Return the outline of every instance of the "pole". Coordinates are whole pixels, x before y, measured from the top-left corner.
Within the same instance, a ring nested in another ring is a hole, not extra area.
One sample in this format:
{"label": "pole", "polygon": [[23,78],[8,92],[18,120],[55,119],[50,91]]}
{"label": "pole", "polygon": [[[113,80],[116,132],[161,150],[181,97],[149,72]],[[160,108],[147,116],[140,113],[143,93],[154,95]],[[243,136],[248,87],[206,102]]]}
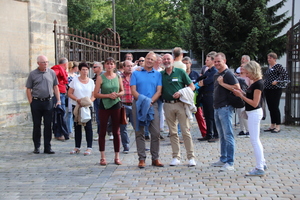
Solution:
{"label": "pole", "polygon": [[294,12],[295,4],[295,0],[293,0],[292,3],[292,28],[294,25]]}
{"label": "pole", "polygon": [[115,15],[115,0],[112,0],[112,4],[113,18],[113,28],[114,32],[116,32],[116,28]]}

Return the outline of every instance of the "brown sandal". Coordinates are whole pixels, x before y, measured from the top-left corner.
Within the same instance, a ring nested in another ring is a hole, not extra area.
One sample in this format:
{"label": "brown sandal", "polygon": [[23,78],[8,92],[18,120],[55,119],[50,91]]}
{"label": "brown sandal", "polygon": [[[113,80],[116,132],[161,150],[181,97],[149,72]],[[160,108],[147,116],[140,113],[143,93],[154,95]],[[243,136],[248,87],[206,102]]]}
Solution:
{"label": "brown sandal", "polygon": [[107,159],[101,159],[100,161],[100,165],[105,166],[103,165],[107,165],[106,160]]}

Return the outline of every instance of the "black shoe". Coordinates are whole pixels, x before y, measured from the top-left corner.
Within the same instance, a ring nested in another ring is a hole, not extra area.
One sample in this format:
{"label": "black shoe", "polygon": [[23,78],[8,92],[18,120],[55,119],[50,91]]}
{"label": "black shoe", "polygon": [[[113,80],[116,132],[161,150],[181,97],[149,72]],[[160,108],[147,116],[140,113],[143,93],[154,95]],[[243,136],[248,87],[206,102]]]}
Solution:
{"label": "black shoe", "polygon": [[161,134],[160,136],[160,140],[164,140],[164,138]]}
{"label": "black shoe", "polygon": [[209,143],[213,143],[214,142],[219,141],[219,138],[212,138],[208,140]]}
{"label": "black shoe", "polygon": [[55,152],[51,149],[49,150],[44,150],[44,153],[47,154],[55,154]]}
{"label": "black shoe", "polygon": [[33,152],[35,154],[39,154],[40,153],[40,149],[39,148],[35,148]]}
{"label": "black shoe", "polygon": [[204,137],[202,138],[198,138],[199,141],[207,141],[213,138],[208,137]]}
{"label": "black shoe", "polygon": [[150,137],[149,136],[145,136],[145,140],[150,140]]}

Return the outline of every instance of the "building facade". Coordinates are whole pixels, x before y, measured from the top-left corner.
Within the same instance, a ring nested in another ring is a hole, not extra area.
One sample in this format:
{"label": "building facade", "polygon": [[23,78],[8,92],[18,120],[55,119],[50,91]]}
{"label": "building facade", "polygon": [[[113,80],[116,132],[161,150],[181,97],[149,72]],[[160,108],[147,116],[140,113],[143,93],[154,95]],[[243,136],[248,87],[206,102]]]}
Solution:
{"label": "building facade", "polygon": [[1,62],[0,69],[0,127],[4,127],[8,126],[17,125],[27,122],[31,117],[30,108],[26,96],[25,89],[25,85],[29,72],[37,67],[36,58],[40,55],[46,55],[49,60],[49,66],[55,65],[55,55],[53,29],[53,21],[57,20],[58,24],[67,25],[67,0],[0,0],[0,22],[1,26],[0,33],[0,58]]}

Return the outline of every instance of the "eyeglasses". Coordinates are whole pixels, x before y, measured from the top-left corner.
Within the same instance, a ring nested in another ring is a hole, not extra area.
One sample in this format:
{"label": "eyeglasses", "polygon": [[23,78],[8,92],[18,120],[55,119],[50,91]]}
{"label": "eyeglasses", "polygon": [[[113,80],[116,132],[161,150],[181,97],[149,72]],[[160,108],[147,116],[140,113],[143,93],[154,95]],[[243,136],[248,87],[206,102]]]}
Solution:
{"label": "eyeglasses", "polygon": [[48,61],[43,61],[45,62],[40,62],[38,63],[44,64],[48,64],[50,62]]}
{"label": "eyeglasses", "polygon": [[139,62],[144,62],[146,60],[139,60]]}
{"label": "eyeglasses", "polygon": [[93,66],[93,68],[98,68],[100,66]]}

